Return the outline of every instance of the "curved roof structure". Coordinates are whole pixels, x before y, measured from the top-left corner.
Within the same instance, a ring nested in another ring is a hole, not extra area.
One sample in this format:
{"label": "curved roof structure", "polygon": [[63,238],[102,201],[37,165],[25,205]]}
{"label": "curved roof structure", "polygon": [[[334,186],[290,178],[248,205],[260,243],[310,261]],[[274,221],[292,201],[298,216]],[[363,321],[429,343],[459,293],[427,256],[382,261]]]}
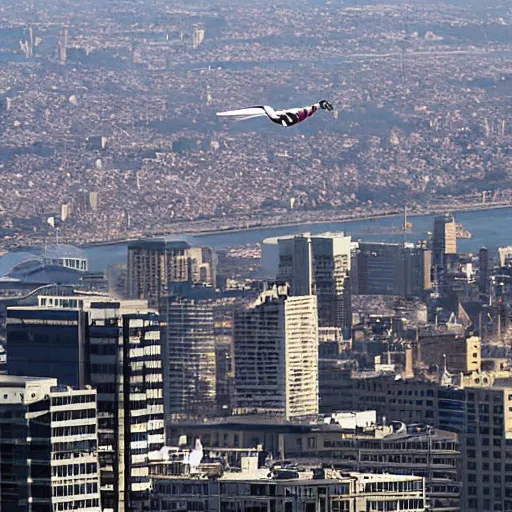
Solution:
{"label": "curved roof structure", "polygon": [[42,269],[49,265],[48,259],[52,259],[71,258],[88,260],[87,254],[82,250],[73,246],[67,245],[53,245],[46,248],[39,247],[37,248],[30,248],[20,251],[11,251],[0,258],[0,277],[6,277],[13,273],[19,272],[27,274],[39,269]]}
{"label": "curved roof structure", "polygon": [[33,262],[35,266],[43,264],[43,259],[42,257],[32,253],[21,251],[13,251],[15,252],[10,252],[0,258],[0,277],[7,276],[17,268],[23,265],[28,263]]}

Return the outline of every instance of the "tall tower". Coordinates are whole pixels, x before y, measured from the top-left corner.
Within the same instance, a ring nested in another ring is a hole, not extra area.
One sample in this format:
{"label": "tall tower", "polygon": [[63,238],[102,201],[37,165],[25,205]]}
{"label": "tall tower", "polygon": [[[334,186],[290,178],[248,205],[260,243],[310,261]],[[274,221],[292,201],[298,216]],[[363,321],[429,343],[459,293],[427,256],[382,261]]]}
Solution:
{"label": "tall tower", "polygon": [[314,236],[306,234],[291,238],[279,240],[279,264],[277,280],[290,283],[291,295],[295,296],[306,295],[317,295],[319,327],[337,327],[343,330],[350,336],[351,324],[351,297],[350,274],[351,262],[350,251],[351,237],[341,235],[329,234]]}
{"label": "tall tower", "polygon": [[446,215],[436,217],[434,221],[433,244],[433,264],[438,268],[446,268],[457,253],[456,225],[454,217],[448,214]]}
{"label": "tall tower", "polygon": [[248,308],[241,308],[235,311],[234,334],[235,388],[234,405],[238,413],[274,414],[288,419],[315,416],[318,412],[318,330],[317,297],[311,295],[290,297],[288,285],[274,285],[273,288],[262,293],[254,305]]}
{"label": "tall tower", "polygon": [[171,296],[161,299],[160,310],[164,325],[162,334],[164,377],[165,387],[164,394],[165,398],[166,414],[210,414],[215,410],[216,402],[216,375],[215,342],[213,301],[207,300],[197,300]]}
{"label": "tall tower", "polygon": [[66,26],[63,30],[61,39],[59,45],[59,59],[61,64],[65,64],[67,60],[68,35],[68,29]]}

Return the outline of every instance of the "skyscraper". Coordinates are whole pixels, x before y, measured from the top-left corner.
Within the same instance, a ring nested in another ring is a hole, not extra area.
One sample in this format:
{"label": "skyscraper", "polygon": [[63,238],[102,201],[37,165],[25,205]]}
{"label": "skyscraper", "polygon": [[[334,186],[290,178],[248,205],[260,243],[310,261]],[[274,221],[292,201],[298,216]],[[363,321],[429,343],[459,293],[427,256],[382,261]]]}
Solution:
{"label": "skyscraper", "polygon": [[317,299],[315,295],[289,297],[288,285],[274,285],[272,288],[262,293],[254,305],[248,308],[240,308],[235,311],[234,341],[235,365],[235,407],[239,413],[267,413],[285,417],[287,419],[318,415],[318,332]]}
{"label": "skyscraper", "polygon": [[342,235],[328,234],[316,236],[305,234],[291,238],[279,239],[279,264],[277,280],[290,283],[292,296],[317,295],[319,327],[337,327],[343,329],[349,336],[351,328],[350,293],[351,295],[350,278],[351,261],[350,252],[351,238]]}
{"label": "skyscraper", "polygon": [[205,414],[214,412],[216,404],[216,369],[213,300],[197,300],[171,296],[162,299],[160,306],[164,326],[162,343],[163,347],[164,373],[165,388],[164,392],[166,409],[166,414]]}
{"label": "skyscraper", "polygon": [[[8,351],[10,342],[9,333],[14,333],[17,340],[30,339],[33,346],[45,351],[45,366],[34,365],[32,352],[18,350],[13,369],[37,377],[41,371],[59,373],[57,363],[64,357],[69,368],[81,368],[84,374],[83,380],[98,389],[98,436],[101,473],[101,502],[103,512],[121,512],[144,509],[149,506],[149,492],[148,453],[159,449],[164,443],[164,421],[163,380],[160,338],[160,322],[158,314],[147,307],[147,301],[118,301],[102,296],[47,297],[41,295],[38,307],[8,308]],[[88,363],[82,364],[79,350],[66,350],[67,343],[60,328],[70,328],[64,333],[75,341],[83,332],[81,325],[85,324],[84,360]],[[33,324],[18,320],[37,318],[38,325],[46,325],[46,331],[42,329],[34,331]],[[83,324],[75,322],[74,318],[81,318]],[[69,377],[68,372],[61,372],[65,377]],[[62,319],[70,317],[73,323]]]}
{"label": "skyscraper", "polygon": [[481,247],[479,251],[479,289],[482,294],[489,294],[489,258],[488,249],[485,247]]}
{"label": "skyscraper", "polygon": [[100,512],[97,415],[96,400],[96,391],[92,389],[76,390],[58,385],[55,379],[0,375],[0,509],[11,512],[24,512],[75,511]]}
{"label": "skyscraper", "polygon": [[151,240],[142,240],[128,244],[128,250],[127,291],[130,298],[135,299],[147,299],[151,306],[157,306],[160,297],[171,292],[172,283],[182,283],[199,284],[215,286],[215,258],[211,249],[205,248],[190,247],[188,243],[181,241]]}
{"label": "skyscraper", "polygon": [[456,223],[454,217],[450,215],[437,216],[434,221],[433,242],[433,265],[439,268],[445,268],[450,263],[450,259],[454,257],[457,253]]}

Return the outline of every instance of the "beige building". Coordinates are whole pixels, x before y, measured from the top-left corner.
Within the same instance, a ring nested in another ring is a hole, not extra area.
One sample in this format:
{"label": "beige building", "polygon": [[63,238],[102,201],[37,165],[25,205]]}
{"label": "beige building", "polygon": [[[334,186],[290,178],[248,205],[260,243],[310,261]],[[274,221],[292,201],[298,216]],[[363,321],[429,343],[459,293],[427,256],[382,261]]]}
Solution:
{"label": "beige building", "polygon": [[318,335],[317,302],[315,296],[305,296],[289,297],[288,285],[274,287],[262,293],[254,305],[248,308],[240,308],[235,313],[234,336],[235,371],[235,410],[240,413],[270,413],[290,419],[318,415]]}
{"label": "beige building", "polygon": [[473,372],[480,371],[481,367],[481,339],[477,336],[469,336],[447,333],[439,334],[435,333],[430,335],[420,335],[419,339],[417,359],[422,361],[428,367],[435,365],[442,370],[446,364],[448,371],[455,372]]}

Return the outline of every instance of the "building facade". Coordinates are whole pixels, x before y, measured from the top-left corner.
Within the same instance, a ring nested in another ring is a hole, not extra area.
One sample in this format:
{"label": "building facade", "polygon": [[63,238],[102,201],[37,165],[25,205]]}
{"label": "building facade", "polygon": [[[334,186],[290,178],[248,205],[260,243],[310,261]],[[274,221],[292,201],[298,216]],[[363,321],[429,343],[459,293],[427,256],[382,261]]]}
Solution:
{"label": "building facade", "polygon": [[[98,392],[98,433],[102,512],[121,512],[145,509],[149,502],[148,453],[164,445],[164,416],[163,377],[159,315],[147,306],[147,301],[119,301],[103,296],[84,296],[62,297],[40,296],[38,307],[8,309],[8,318],[24,318],[51,319],[45,331],[34,331],[31,323],[14,323],[13,331],[17,339],[31,339],[34,346],[40,347],[48,373],[54,372],[59,375],[58,364],[64,356],[71,368],[82,368],[85,382],[95,387]],[[18,350],[15,370],[37,377],[42,368],[32,363],[34,356],[31,352]],[[84,335],[84,359],[88,364],[82,364],[81,351],[65,351],[68,343],[60,329],[70,327],[70,340],[78,339],[77,332]],[[55,319],[80,318],[82,323],[74,321],[73,325],[55,323]]]}
{"label": "building facade", "polygon": [[164,363],[165,387],[164,394],[167,414],[210,414],[216,410],[216,358],[215,343],[214,302],[209,300],[196,300],[170,296],[161,299],[160,308],[164,326],[162,330],[163,359]]}
{"label": "building facade", "polygon": [[424,295],[425,291],[431,288],[431,252],[421,245],[392,243],[376,242],[359,242],[357,248],[353,253],[352,262],[353,274],[353,293],[357,295],[396,295],[412,297],[420,297]]}
{"label": "building facade", "polygon": [[465,388],[465,402],[467,410],[467,426],[461,437],[462,442],[463,464],[463,510],[469,512],[484,512],[512,510],[512,493],[511,489],[512,475],[512,386],[510,381],[507,387],[475,388]]}
{"label": "building facade", "polygon": [[96,391],[92,389],[74,390],[65,386],[59,386],[56,379],[37,378],[1,375],[0,383],[0,509],[12,512],[48,512],[68,511],[101,512],[99,471]]}
{"label": "building facade", "polygon": [[87,316],[78,306],[78,299],[71,297],[75,308],[57,309],[46,307],[9,307],[7,311],[6,326],[8,356],[7,361],[7,370],[9,375],[30,375],[42,377],[56,377],[61,384],[77,387],[82,387],[90,383],[89,374],[89,356],[87,332]]}
{"label": "building facade", "polygon": [[279,264],[277,280],[290,283],[291,295],[296,296],[314,295],[317,297],[319,320],[319,327],[341,327],[350,338],[351,322],[351,295],[350,276],[351,264],[350,249],[351,237],[336,235],[313,236],[306,234],[290,238],[286,238],[278,240],[279,250]]}
{"label": "building facade", "polygon": [[190,439],[200,439],[206,453],[217,453],[228,458],[230,466],[239,467],[243,454],[260,449],[265,453],[271,453],[279,460],[293,460],[300,466],[314,461],[339,470],[367,473],[383,473],[420,476],[425,479],[429,509],[433,512],[459,512],[461,508],[460,498],[462,475],[461,455],[457,434],[398,422],[392,425],[373,424],[360,427],[353,425],[326,424],[322,425],[292,424],[281,424],[269,421],[250,422],[248,418],[243,421],[231,420],[208,424],[193,424],[173,425],[169,437],[170,444],[176,444],[182,435]]}
{"label": "building facade", "polygon": [[263,468],[257,468],[258,457],[246,457],[242,462],[242,472],[226,472],[218,465],[221,474],[207,478],[207,468],[200,465],[194,476],[176,474],[177,464],[165,462],[155,463],[153,468],[154,488],[152,498],[152,509],[156,512],[167,512],[173,510],[204,510],[234,512],[254,511],[259,512],[344,512],[381,511],[423,512],[427,511],[424,482],[421,477],[351,473],[343,475],[331,470],[318,469],[297,471]]}

